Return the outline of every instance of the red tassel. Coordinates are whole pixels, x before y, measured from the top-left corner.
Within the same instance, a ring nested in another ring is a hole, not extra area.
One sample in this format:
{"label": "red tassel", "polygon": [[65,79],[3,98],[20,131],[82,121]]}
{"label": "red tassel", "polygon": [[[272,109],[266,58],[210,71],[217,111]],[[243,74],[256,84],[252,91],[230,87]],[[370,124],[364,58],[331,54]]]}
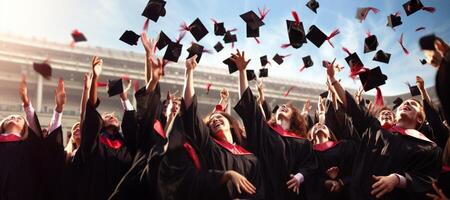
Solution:
{"label": "red tassel", "polygon": [[287,97],[289,94],[294,88],[294,86],[291,86],[284,94],[283,96]]}
{"label": "red tassel", "polygon": [[106,87],[108,84],[105,82],[97,82],[97,87]]}
{"label": "red tassel", "polygon": [[345,47],[342,48],[344,52],[345,51],[350,57],[351,54],[349,50]]}
{"label": "red tassel", "polygon": [[294,19],[296,25],[299,25],[300,23],[300,19],[296,11],[292,11],[291,13]]}
{"label": "red tassel", "polygon": [[375,14],[377,14],[380,10],[376,8],[372,7],[368,7],[368,11],[371,11]]}
{"label": "red tassel", "polygon": [[217,24],[219,22],[213,18],[210,19],[212,20],[214,24]]}
{"label": "red tassel", "polygon": [[190,31],[190,29],[188,25],[187,26],[186,22],[183,22],[180,26],[180,27],[179,31],[182,32]]}
{"label": "red tassel", "polygon": [[381,90],[379,87],[376,87],[376,89],[375,102],[374,102],[376,107],[380,107],[378,108],[384,107],[384,102]]}
{"label": "red tassel", "polygon": [[283,58],[285,58],[291,56],[291,54],[286,54],[288,55],[279,55]]}
{"label": "red tassel", "polygon": [[143,32],[147,32],[148,31],[149,21],[149,20],[148,17],[144,23],[143,28]]}
{"label": "red tassel", "polygon": [[282,43],[281,48],[285,49],[291,46],[291,44],[283,44]]}
{"label": "red tassel", "polygon": [[365,20],[369,12],[370,11],[371,11],[375,14],[377,14],[380,10],[376,8],[372,7],[367,7],[364,13],[363,12],[360,20],[360,22],[361,22]]}
{"label": "red tassel", "polygon": [[370,37],[371,36],[371,32],[368,30],[366,33],[367,37]]}
{"label": "red tassel", "polygon": [[180,43],[183,38],[185,37],[186,33],[187,32],[181,32],[178,37],[176,41],[176,43]]}
{"label": "red tassel", "polygon": [[428,12],[433,13],[437,10],[436,9],[435,7],[423,7],[422,10],[424,10]]}
{"label": "red tassel", "polygon": [[208,83],[206,87],[206,94],[209,94],[210,88],[211,90],[212,84],[210,83]]}
{"label": "red tassel", "polygon": [[305,71],[303,70],[307,68],[304,66],[302,68],[301,67],[299,71],[301,72]]}
{"label": "red tassel", "polygon": [[258,38],[256,37],[254,37],[255,40],[257,44],[260,44],[260,42]]}
{"label": "red tassel", "polygon": [[261,22],[263,19],[264,21],[265,16],[266,17],[270,10],[266,9],[265,5],[262,10],[259,8],[258,9],[260,17]]}
{"label": "red tassel", "polygon": [[352,79],[356,79],[356,77],[360,74],[369,70],[368,68],[364,68],[363,66],[354,65],[350,67],[351,69],[350,78]]}
{"label": "red tassel", "polygon": [[126,74],[121,77],[124,81],[129,81],[130,79],[128,74]]}
{"label": "red tassel", "polygon": [[423,27],[420,27],[415,30],[417,32],[418,31],[425,30],[427,28]]}
{"label": "red tassel", "polygon": [[227,32],[234,32],[238,30],[237,28],[232,28],[234,29],[227,30]]}
{"label": "red tassel", "polygon": [[234,42],[231,43],[231,48],[234,49]]}
{"label": "red tassel", "polygon": [[400,16],[400,12],[396,12],[394,15],[394,16],[399,17]]}
{"label": "red tassel", "polygon": [[408,55],[409,53],[409,52],[405,47],[403,43],[403,33],[402,33],[400,38],[399,41],[400,44],[405,54]]}
{"label": "red tassel", "polygon": [[333,31],[326,39],[329,44],[334,48],[334,46],[331,42],[330,39],[332,39],[332,38],[340,33],[339,29],[337,29]]}

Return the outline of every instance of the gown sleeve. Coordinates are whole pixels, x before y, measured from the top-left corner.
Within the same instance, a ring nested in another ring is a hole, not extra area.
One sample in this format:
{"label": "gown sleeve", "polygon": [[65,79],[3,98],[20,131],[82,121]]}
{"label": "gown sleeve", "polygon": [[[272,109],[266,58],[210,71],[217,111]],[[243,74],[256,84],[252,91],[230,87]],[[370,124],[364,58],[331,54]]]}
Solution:
{"label": "gown sleeve", "polygon": [[439,68],[436,78],[436,88],[437,94],[441,103],[445,116],[447,120],[450,119],[450,89],[449,91],[448,87],[450,84],[450,51],[447,51],[444,57],[442,64]]}
{"label": "gown sleeve", "polygon": [[272,114],[272,110],[269,104],[265,101],[262,102],[262,107],[264,114],[266,118],[266,120],[269,120],[271,118]]}
{"label": "gown sleeve", "polygon": [[423,101],[423,102],[426,118],[430,125],[435,139],[435,141],[438,145],[440,148],[444,149],[446,144],[449,137],[449,132],[448,128],[446,128],[441,119],[438,112],[434,109],[432,105],[430,105],[427,101]]}
{"label": "gown sleeve", "polygon": [[129,111],[124,111],[123,119],[122,120],[121,127],[124,138],[124,142],[127,148],[133,156],[135,154],[136,150],[136,148],[138,124],[136,116],[136,112],[135,110],[131,110]]}
{"label": "gown sleeve", "polygon": [[89,103],[86,104],[85,112],[82,123],[83,125],[81,131],[81,143],[77,153],[79,152],[82,159],[84,160],[91,156],[95,151],[98,145],[98,136],[100,131],[102,127],[102,119],[100,115],[96,109],[100,103],[100,100],[97,100],[97,105],[93,106]]}
{"label": "gown sleeve", "polygon": [[351,94],[348,93],[348,92],[344,92],[346,93],[347,106],[345,110],[348,116],[352,118],[353,125],[356,131],[355,133],[360,134],[360,135],[366,132],[370,134],[371,133],[376,133],[376,131],[365,131],[370,128],[376,129],[374,130],[379,129],[380,125],[378,120],[366,109],[362,109],[355,101]]}

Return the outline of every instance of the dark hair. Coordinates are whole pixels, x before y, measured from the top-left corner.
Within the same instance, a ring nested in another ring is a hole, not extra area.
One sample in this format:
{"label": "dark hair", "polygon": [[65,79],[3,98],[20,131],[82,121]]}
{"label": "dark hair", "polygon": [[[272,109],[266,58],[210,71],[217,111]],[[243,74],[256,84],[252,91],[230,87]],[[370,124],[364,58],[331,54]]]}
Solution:
{"label": "dark hair", "polygon": [[[305,117],[301,115],[301,113],[291,102],[287,102],[286,104],[289,108],[293,109],[292,110],[291,122],[290,129],[286,131],[288,131],[292,132],[302,137],[307,138],[306,133],[307,133],[307,129],[306,122],[307,124]],[[276,114],[273,114],[271,118],[268,123],[272,125],[275,125],[276,123]]]}
{"label": "dark hair", "polygon": [[226,113],[227,112],[215,111],[217,112],[212,112],[207,115],[204,119],[204,121],[208,126],[209,127],[210,122],[211,124],[211,116],[215,114],[219,114],[223,116],[229,121],[230,125],[230,130],[232,134],[233,140],[236,144],[241,145],[241,146],[244,145],[244,139],[243,134],[244,130],[243,129],[240,125],[237,120],[233,118],[230,114]]}
{"label": "dark hair", "polygon": [[[313,132],[315,125],[319,123],[317,123],[313,125],[311,129],[310,128],[307,134],[307,137],[306,138],[310,141],[311,141],[312,144],[314,144],[314,138],[311,138],[311,136]],[[329,132],[330,136],[330,140],[333,141],[338,141],[338,140],[333,131],[325,124],[323,125],[326,126]]]}

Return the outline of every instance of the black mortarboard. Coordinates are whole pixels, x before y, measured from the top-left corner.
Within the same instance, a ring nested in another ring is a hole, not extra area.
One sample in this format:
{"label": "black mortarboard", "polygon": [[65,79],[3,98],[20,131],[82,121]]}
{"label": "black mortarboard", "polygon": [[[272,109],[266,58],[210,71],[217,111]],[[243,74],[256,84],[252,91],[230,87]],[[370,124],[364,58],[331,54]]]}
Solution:
{"label": "black mortarboard", "polygon": [[126,30],[122,35],[120,38],[120,40],[130,45],[137,45],[138,40],[140,37],[141,36],[132,31],[128,30]]}
{"label": "black mortarboard", "polygon": [[202,38],[208,34],[208,30],[206,28],[200,20],[201,19],[197,18],[189,25],[189,30],[193,36],[196,40],[196,41],[200,41]]}
{"label": "black mortarboard", "polygon": [[307,42],[306,40],[304,27],[302,22],[296,23],[295,21],[287,20],[286,21],[287,27],[290,45],[294,48],[300,48],[303,44]]}
{"label": "black mortarboard", "polygon": [[109,96],[110,97],[123,93],[123,85],[122,78],[115,80],[108,80],[108,90],[107,92]]}
{"label": "black mortarboard", "polygon": [[216,52],[220,52],[224,47],[222,44],[223,43],[218,42],[214,45],[214,50],[215,48]]}
{"label": "black mortarboard", "polygon": [[276,113],[279,108],[279,105],[274,105],[276,106],[272,109],[272,113]]}
{"label": "black mortarboard", "polygon": [[233,35],[230,31],[227,31],[223,39],[225,43],[228,43],[237,42],[237,37],[234,33]]}
{"label": "black mortarboard", "polygon": [[370,104],[372,102],[368,99],[365,99],[365,104]]}
{"label": "black mortarboard", "polygon": [[168,60],[174,62],[178,62],[178,60],[181,55],[182,47],[184,45],[177,43],[171,42],[168,46],[165,53],[163,57],[163,59]]}
{"label": "black mortarboard", "polygon": [[265,56],[261,56],[260,59],[261,66],[263,66],[263,67],[267,65],[268,64],[268,60],[267,55],[263,55]]}
{"label": "black mortarboard", "polygon": [[260,79],[262,77],[268,77],[268,68],[261,68],[259,71],[259,75]]}
{"label": "black mortarboard", "polygon": [[280,54],[275,54],[275,57],[274,55],[273,60],[279,65],[280,65],[284,62],[283,58],[285,57],[278,55]]}
{"label": "black mortarboard", "polygon": [[420,59],[421,64],[423,65],[427,64],[427,60],[425,59]]}
{"label": "black mortarboard", "polygon": [[204,47],[198,44],[194,43],[192,43],[190,47],[187,50],[189,53],[188,57],[185,59],[188,59],[194,56],[195,55],[197,55],[196,62],[199,63],[200,61],[200,59],[202,55]]}
{"label": "black mortarboard", "polygon": [[411,0],[403,4],[403,7],[405,11],[407,16],[408,16],[420,10],[424,7],[420,0]]}
{"label": "black mortarboard", "polygon": [[251,29],[256,29],[264,25],[264,23],[261,19],[256,13],[252,11],[249,11],[245,13],[240,15],[240,16],[246,23],[248,27],[249,25]]}
{"label": "black mortarboard", "polygon": [[308,34],[307,32],[306,38],[312,42],[313,44],[319,48],[325,42],[327,38],[327,35],[320,30],[317,26],[313,25],[309,28]]}
{"label": "black mortarboard", "polygon": [[383,74],[380,67],[376,67],[368,71],[363,72],[359,74],[360,80],[363,86],[364,90],[364,91],[368,91],[379,86],[384,85],[386,80],[387,80],[387,76]]}
{"label": "black mortarboard", "polygon": [[238,69],[235,63],[231,58],[231,57],[223,61],[223,63],[227,65],[228,67],[230,75],[231,74],[237,71]]}
{"label": "black mortarboard", "polygon": [[378,45],[377,37],[375,35],[371,35],[367,37],[366,36],[364,43],[364,53],[366,53],[374,51],[377,49]]}
{"label": "black mortarboard", "polygon": [[393,110],[394,110],[403,103],[403,99],[402,99],[399,97],[398,97],[392,102],[394,103]]}
{"label": "black mortarboard", "polygon": [[156,47],[160,50],[167,46],[168,44],[172,43],[171,39],[162,31],[159,34],[159,36],[158,40],[156,44]]}
{"label": "black mortarboard", "polygon": [[402,24],[401,17],[402,16],[398,15],[390,14],[387,18],[387,26],[391,27],[392,28],[393,28]]}
{"label": "black mortarboard", "polygon": [[247,79],[248,81],[255,80],[256,80],[256,76],[254,70],[246,70]]}
{"label": "black mortarboard", "polygon": [[304,66],[304,68],[308,68],[312,66],[313,66],[314,63],[313,62],[310,55],[309,55],[307,56],[306,56],[302,58]]}
{"label": "black mortarboard", "polygon": [[346,61],[348,65],[352,68],[356,66],[363,67],[364,65],[356,52],[355,52],[351,54],[345,58]]}
{"label": "black mortarboard", "polygon": [[253,29],[248,25],[247,24],[246,29],[247,37],[251,38],[252,37],[259,37],[259,28]]}
{"label": "black mortarboard", "polygon": [[327,98],[329,93],[330,92],[326,91],[322,93],[321,92],[320,97],[325,98]]}
{"label": "black mortarboard", "polygon": [[419,88],[415,85],[413,86],[409,86],[409,89],[412,96],[416,96],[420,95],[420,93]]}
{"label": "black mortarboard", "polygon": [[147,4],[142,14],[141,15],[146,17],[151,20],[155,22],[157,22],[159,18],[165,16],[166,12],[165,7],[164,9],[166,2],[163,0],[150,0]]}
{"label": "black mortarboard", "polygon": [[435,50],[435,44],[436,36],[433,34],[429,34],[431,35],[427,35],[420,38],[419,43],[420,46],[422,50]]}
{"label": "black mortarboard", "polygon": [[378,50],[373,58],[374,61],[377,61],[382,62],[388,64],[391,56],[392,55],[381,50]]}
{"label": "black mortarboard", "polygon": [[84,34],[75,29],[75,30],[72,31],[71,35],[75,43],[76,42],[80,42],[87,41],[87,39],[84,35]]}
{"label": "black mortarboard", "polygon": [[309,0],[306,5],[307,7],[315,13],[317,13],[317,8],[319,8],[319,3],[315,0]]}
{"label": "black mortarboard", "polygon": [[221,36],[225,35],[226,31],[225,26],[224,28],[224,23],[222,22],[218,23],[214,23],[214,34],[217,36]]}
{"label": "black mortarboard", "polygon": [[33,69],[38,73],[41,75],[46,79],[50,79],[52,75],[52,69],[50,65],[46,62],[42,62],[44,63],[33,63]]}

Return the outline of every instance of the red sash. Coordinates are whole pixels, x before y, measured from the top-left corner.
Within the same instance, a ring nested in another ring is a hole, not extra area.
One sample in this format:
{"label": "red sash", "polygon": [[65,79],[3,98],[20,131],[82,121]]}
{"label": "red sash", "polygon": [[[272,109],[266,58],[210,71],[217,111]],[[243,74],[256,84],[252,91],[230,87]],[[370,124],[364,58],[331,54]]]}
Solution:
{"label": "red sash", "polygon": [[214,138],[212,139],[219,145],[226,149],[230,152],[235,155],[249,155],[253,154],[251,153],[239,145],[234,145],[229,143],[229,142],[222,140],[218,140]]}
{"label": "red sash", "polygon": [[300,139],[305,139],[302,137],[297,135],[297,134],[284,130],[281,125],[277,124],[271,125],[273,124],[268,124],[271,128],[281,136],[286,137],[288,137]]}
{"label": "red sash", "polygon": [[442,170],[442,173],[450,172],[450,166],[446,165],[443,165],[442,168],[441,172]]}
{"label": "red sash", "polygon": [[22,139],[22,138],[14,134],[0,134],[0,143],[5,142],[14,142],[21,141]]}
{"label": "red sash", "polygon": [[409,136],[418,139],[429,142],[434,143],[434,142],[429,139],[424,135],[418,131],[414,129],[404,129],[400,127],[396,126],[394,126],[388,129],[387,130],[391,132],[395,132],[400,134],[401,135]]}
{"label": "red sash", "polygon": [[313,149],[317,151],[326,151],[331,148],[335,147],[336,145],[340,143],[340,141],[334,142],[336,141],[330,141],[323,143],[319,144],[315,144],[313,145]]}
{"label": "red sash", "polygon": [[165,139],[167,139],[166,132],[165,134],[164,127],[163,128],[162,124],[159,120],[155,119],[153,126],[153,127],[157,134],[164,138]]}
{"label": "red sash", "polygon": [[194,149],[190,144],[186,142],[186,143],[183,144],[183,145],[189,156],[192,160],[197,171],[200,171],[201,169],[201,164],[199,160],[198,156]]}
{"label": "red sash", "polygon": [[113,139],[108,138],[107,136],[100,134],[99,137],[100,142],[113,149],[118,149],[122,147],[123,145],[122,141],[118,139],[113,140]]}

